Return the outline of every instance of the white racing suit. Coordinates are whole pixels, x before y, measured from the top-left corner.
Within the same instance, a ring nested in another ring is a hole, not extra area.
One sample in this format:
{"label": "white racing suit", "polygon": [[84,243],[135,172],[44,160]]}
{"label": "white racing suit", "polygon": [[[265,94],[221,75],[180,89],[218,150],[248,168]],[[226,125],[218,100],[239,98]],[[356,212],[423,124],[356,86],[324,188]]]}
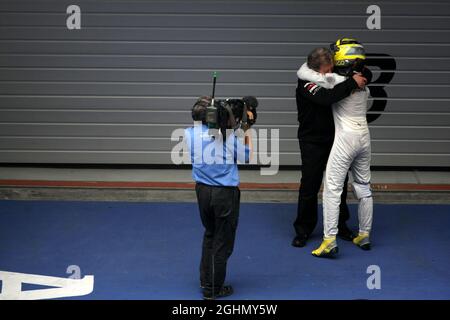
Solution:
{"label": "white racing suit", "polygon": [[[366,117],[369,92],[368,87],[361,90],[357,90],[349,96],[332,105],[335,128],[335,139],[327,163],[325,176],[323,196],[324,234],[326,238],[335,237],[338,232],[338,223],[340,198],[347,173],[351,167],[353,179],[353,191],[358,201],[359,234],[369,234],[372,226],[373,208],[373,202],[370,184],[371,176],[370,172],[371,152],[370,135]],[[297,74],[300,79],[313,82],[322,87],[329,89],[345,80],[345,77],[332,73],[323,75],[308,68],[305,62],[299,70]]]}

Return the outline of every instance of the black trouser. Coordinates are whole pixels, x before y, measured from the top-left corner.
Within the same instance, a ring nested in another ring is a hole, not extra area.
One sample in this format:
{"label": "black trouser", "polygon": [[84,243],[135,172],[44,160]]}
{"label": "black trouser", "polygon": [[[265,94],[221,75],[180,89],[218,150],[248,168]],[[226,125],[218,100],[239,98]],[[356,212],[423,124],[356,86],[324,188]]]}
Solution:
{"label": "black trouser", "polygon": [[[299,141],[300,147],[302,163],[302,173],[301,184],[299,190],[297,217],[294,223],[294,227],[297,235],[304,234],[308,236],[312,233],[317,223],[318,217],[318,193],[322,183],[323,173],[326,168],[328,157],[331,150],[333,141],[329,142],[313,142]],[[346,202],[348,181],[348,175],[347,175],[341,197],[339,220],[339,225],[343,225],[349,218],[349,210]]]}
{"label": "black trouser", "polygon": [[233,250],[239,214],[240,195],[240,191],[238,187],[220,187],[196,183],[196,191],[201,219],[205,230],[203,241],[201,262],[200,265],[200,276],[201,286],[205,288],[205,292],[208,294],[212,293],[212,287],[216,294],[224,284],[226,273],[227,260],[231,255]]}

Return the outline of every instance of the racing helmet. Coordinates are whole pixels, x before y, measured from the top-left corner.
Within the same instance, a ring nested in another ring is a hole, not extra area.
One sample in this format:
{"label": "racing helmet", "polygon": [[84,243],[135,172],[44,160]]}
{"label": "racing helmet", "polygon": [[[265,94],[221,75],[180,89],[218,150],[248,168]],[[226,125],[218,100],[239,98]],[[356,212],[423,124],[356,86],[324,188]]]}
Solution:
{"label": "racing helmet", "polygon": [[349,76],[355,72],[361,72],[363,68],[366,57],[364,48],[362,44],[355,39],[351,38],[342,38],[331,44],[330,48],[333,54],[335,70],[337,73],[345,76]]}

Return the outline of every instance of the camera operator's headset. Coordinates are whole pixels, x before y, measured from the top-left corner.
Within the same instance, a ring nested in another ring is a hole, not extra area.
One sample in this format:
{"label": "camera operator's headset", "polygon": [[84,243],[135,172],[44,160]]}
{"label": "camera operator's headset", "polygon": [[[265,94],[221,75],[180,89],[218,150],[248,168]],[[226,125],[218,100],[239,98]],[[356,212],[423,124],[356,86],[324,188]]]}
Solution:
{"label": "camera operator's headset", "polygon": [[349,76],[355,72],[361,72],[366,58],[365,51],[363,45],[355,39],[351,38],[342,38],[331,44],[330,48],[333,54],[334,64],[336,68],[337,73],[342,75]]}

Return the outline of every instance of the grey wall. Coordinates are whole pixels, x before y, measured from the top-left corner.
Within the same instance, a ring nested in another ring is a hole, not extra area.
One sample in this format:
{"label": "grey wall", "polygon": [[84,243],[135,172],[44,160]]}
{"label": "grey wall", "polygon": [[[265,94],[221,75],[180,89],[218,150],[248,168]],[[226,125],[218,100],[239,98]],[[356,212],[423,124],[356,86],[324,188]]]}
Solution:
{"label": "grey wall", "polygon": [[[296,136],[297,125],[295,101],[296,70],[313,47],[326,45],[341,36],[356,37],[365,44],[367,53],[392,55],[396,62],[395,78],[386,85],[381,78],[373,87],[384,86],[388,97],[386,108],[371,125],[373,144],[373,165],[402,166],[450,166],[450,2],[386,1],[377,3],[382,9],[382,30],[366,30],[366,9],[373,1],[158,1],[15,1],[0,1],[0,162],[81,163],[135,163],[170,164],[169,152],[174,144],[169,138],[173,128],[191,125],[189,109],[197,96],[211,93],[210,79],[212,71],[219,71],[218,97],[238,97],[249,94],[258,96],[260,101],[258,128],[280,128],[281,144],[281,164],[300,164]],[[66,6],[77,3],[82,9],[82,30],[66,29]],[[373,67],[376,78],[380,73],[377,67]]]}

